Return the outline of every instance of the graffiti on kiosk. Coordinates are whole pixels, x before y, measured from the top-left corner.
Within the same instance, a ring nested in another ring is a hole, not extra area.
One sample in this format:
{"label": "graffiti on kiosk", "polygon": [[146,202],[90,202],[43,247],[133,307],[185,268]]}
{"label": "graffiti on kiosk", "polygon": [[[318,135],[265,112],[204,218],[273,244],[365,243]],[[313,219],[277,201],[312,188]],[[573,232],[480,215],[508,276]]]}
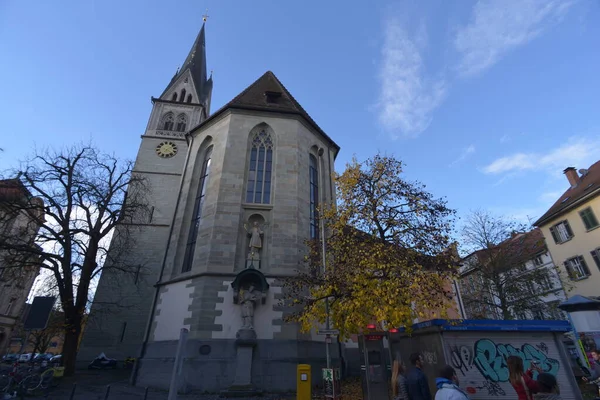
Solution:
{"label": "graffiti on kiosk", "polygon": [[489,396],[505,396],[506,392],[502,388],[497,382],[484,381],[482,386],[476,388],[479,389],[486,389]]}
{"label": "graffiti on kiosk", "polygon": [[457,370],[461,372],[463,376],[472,368],[473,360],[473,356],[472,352],[470,348],[466,346],[455,346],[450,347],[450,358],[452,366]]}
{"label": "graffiti on kiosk", "polygon": [[475,342],[473,363],[487,381],[494,382],[507,382],[509,374],[506,359],[510,356],[518,356],[522,358],[524,363],[524,368],[528,369],[532,361],[536,361],[538,366],[545,372],[556,375],[560,366],[559,361],[548,357],[548,346],[543,342],[537,345],[533,345],[528,343],[523,344],[520,348],[507,344],[496,343],[489,339],[481,339]]}
{"label": "graffiti on kiosk", "polygon": [[423,351],[422,354],[423,360],[426,364],[433,365],[434,365],[438,363],[437,354],[435,351]]}

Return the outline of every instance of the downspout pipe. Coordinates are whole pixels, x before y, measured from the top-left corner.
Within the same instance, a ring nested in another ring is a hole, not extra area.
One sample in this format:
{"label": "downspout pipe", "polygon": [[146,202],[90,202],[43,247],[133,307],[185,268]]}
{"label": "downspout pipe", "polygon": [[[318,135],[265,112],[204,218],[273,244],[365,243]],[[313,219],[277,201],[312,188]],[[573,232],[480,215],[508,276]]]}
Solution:
{"label": "downspout pipe", "polygon": [[186,157],[180,182],[178,194],[172,219],[169,231],[167,244],[163,258],[161,267],[159,277],[155,285],[155,290],[151,309],[145,331],[142,346],[140,350],[139,355],[135,363],[130,380],[131,386],[136,384],[140,360],[145,355],[152,325],[153,317],[155,312],[158,299],[160,286],[159,285],[163,278],[167,258],[175,223],[175,221],[179,207],[182,191],[189,162],[194,138],[192,135],[186,134],[185,138],[188,145],[188,151]]}

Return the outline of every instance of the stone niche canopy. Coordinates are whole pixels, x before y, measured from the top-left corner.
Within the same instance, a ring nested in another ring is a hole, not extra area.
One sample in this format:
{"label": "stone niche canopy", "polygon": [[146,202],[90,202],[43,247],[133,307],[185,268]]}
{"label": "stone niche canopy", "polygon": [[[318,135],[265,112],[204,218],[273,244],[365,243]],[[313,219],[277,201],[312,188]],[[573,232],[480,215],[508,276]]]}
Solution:
{"label": "stone niche canopy", "polygon": [[234,304],[238,304],[240,289],[248,289],[252,285],[258,291],[262,292],[261,300],[261,304],[265,304],[267,292],[269,288],[269,285],[264,275],[258,269],[245,269],[237,274],[234,280],[231,284],[234,292]]}

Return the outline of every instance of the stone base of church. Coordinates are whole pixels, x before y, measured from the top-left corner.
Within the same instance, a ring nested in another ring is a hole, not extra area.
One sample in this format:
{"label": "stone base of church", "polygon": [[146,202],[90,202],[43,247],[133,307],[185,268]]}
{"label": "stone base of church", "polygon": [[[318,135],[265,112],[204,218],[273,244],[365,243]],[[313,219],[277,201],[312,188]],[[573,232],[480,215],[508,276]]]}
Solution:
{"label": "stone base of church", "polygon": [[[252,361],[252,390],[274,393],[279,392],[294,392],[296,387],[297,364],[309,364],[312,368],[312,384],[320,384],[322,375],[321,370],[326,364],[324,342],[285,340],[257,340],[254,349]],[[185,351],[183,367],[183,381],[181,387],[184,392],[197,391],[213,393],[220,393],[231,388],[234,383],[237,363],[236,339],[210,339],[208,340],[188,340]],[[139,361],[139,367],[136,385],[165,389],[169,387],[177,345],[177,341],[149,342],[145,357]],[[337,344],[330,344],[333,363],[337,367],[339,361]]]}

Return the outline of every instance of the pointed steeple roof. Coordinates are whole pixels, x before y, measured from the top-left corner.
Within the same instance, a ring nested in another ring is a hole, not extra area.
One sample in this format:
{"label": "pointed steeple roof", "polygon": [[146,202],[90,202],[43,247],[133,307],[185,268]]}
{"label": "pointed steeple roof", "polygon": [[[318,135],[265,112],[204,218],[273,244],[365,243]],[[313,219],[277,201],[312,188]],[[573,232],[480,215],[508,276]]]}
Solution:
{"label": "pointed steeple roof", "polygon": [[273,112],[288,114],[295,114],[301,116],[336,148],[336,152],[339,151],[339,146],[325,133],[296,100],[275,75],[272,71],[268,71],[227,104],[217,111],[201,124],[196,129],[219,115],[228,109],[240,109]]}
{"label": "pointed steeple roof", "polygon": [[210,97],[213,82],[211,77],[207,79],[206,55],[205,32],[205,25],[204,22],[196,38],[194,43],[183,64],[171,81],[160,97],[164,96],[164,95],[178,79],[182,75],[189,70],[195,85],[197,95],[200,103],[205,103]]}

